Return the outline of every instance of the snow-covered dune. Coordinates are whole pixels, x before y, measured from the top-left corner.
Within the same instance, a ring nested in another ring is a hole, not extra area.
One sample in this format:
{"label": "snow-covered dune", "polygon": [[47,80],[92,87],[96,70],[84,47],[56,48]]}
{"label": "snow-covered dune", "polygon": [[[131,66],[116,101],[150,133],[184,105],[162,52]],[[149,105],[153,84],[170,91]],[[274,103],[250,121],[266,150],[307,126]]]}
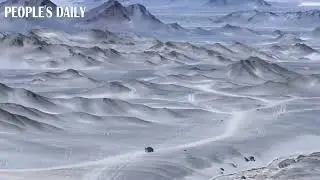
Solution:
{"label": "snow-covered dune", "polygon": [[229,66],[228,76],[232,79],[237,82],[258,83],[259,83],[272,80],[273,81],[280,82],[284,82],[289,78],[294,78],[298,76],[300,76],[296,73],[288,70],[282,67],[272,63],[269,63],[259,58],[253,57],[251,57],[251,58],[237,62]]}
{"label": "snow-covered dune", "polygon": [[45,97],[39,95],[33,92],[24,89],[16,88],[11,88],[3,84],[0,84],[0,90],[1,96],[0,101],[4,103],[8,102],[11,103],[15,103],[23,105],[29,107],[34,108],[45,111],[46,112],[57,112],[62,111],[64,110],[60,108],[49,99]]}

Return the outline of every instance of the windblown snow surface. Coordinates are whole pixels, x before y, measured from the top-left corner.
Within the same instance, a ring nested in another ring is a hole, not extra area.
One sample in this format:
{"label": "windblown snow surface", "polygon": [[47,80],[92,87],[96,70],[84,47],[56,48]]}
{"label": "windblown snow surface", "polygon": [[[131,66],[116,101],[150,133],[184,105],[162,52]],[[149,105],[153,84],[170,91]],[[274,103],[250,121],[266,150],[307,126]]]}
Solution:
{"label": "windblown snow surface", "polygon": [[[149,1],[151,9],[140,4],[130,5],[128,0],[125,5],[113,0],[102,4],[96,3],[96,9],[89,11],[88,19],[70,25],[76,27],[81,24],[81,30],[69,32],[60,29],[31,26],[24,32],[1,31],[0,36],[0,180],[214,180],[236,179],[271,180],[320,180],[320,174],[320,110],[320,43],[319,38],[320,10],[288,6],[280,8],[270,2],[270,6],[255,10],[251,9],[230,12],[228,4],[236,1],[209,1],[220,2],[219,7],[203,7],[208,1],[201,1],[196,7],[194,2],[184,9],[165,8],[157,4],[161,1]],[[188,5],[189,0],[162,1],[161,3],[169,3]],[[121,34],[107,28],[110,22],[117,24]],[[147,153],[144,149],[150,146],[155,152]],[[50,0],[34,4],[51,4]],[[25,1],[8,1],[6,3],[21,3]],[[247,3],[268,3],[259,0]],[[142,31],[149,24],[153,27]],[[33,24],[38,22],[26,18]]]}

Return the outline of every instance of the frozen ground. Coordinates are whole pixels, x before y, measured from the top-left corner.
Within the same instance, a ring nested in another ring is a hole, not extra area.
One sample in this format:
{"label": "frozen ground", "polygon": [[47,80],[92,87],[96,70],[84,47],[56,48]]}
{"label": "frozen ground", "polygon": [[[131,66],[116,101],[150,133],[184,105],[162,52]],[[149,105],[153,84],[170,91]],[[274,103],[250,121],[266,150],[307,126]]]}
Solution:
{"label": "frozen ground", "polygon": [[[162,32],[140,35],[112,33],[103,28],[99,30],[85,29],[73,32],[51,29],[34,29],[22,34],[4,31],[0,33],[1,66],[0,79],[0,180],[163,180],[262,179],[295,179],[316,180],[320,178],[319,167],[320,135],[320,82],[319,25],[313,22],[320,19],[318,10],[292,8],[290,12],[285,8],[268,14],[266,9],[232,12],[220,8],[211,12],[206,8],[190,8],[188,17],[195,20],[190,22],[171,9],[150,7],[160,22],[140,6],[105,5],[108,11],[98,11],[104,15],[98,22],[119,20],[114,18],[124,14],[129,18],[121,19],[125,28],[128,23],[156,24]],[[150,146],[154,148],[154,153],[145,153],[144,148]],[[182,29],[167,24],[177,22],[182,25]],[[110,15],[110,11],[120,13]],[[95,24],[90,21],[90,27]]]}

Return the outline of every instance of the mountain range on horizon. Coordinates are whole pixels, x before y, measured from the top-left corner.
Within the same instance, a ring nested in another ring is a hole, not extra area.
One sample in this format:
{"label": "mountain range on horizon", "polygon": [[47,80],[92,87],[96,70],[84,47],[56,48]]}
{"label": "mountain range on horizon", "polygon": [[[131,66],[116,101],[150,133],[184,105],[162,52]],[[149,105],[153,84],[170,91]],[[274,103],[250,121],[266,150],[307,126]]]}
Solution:
{"label": "mountain range on horizon", "polygon": [[87,26],[87,25],[101,28],[105,28],[113,26],[117,26],[120,28],[122,28],[118,26],[125,26],[127,28],[135,28],[134,25],[137,24],[155,27],[160,27],[164,25],[164,23],[158,19],[146,9],[146,7],[140,4],[133,4],[128,6],[124,6],[116,0],[109,0],[101,5],[88,11],[86,14],[85,19],[81,20],[80,24]]}
{"label": "mountain range on horizon", "polygon": [[[142,31],[145,29],[155,29],[178,30],[182,30],[182,27],[176,23],[166,24],[150,13],[144,5],[140,4],[133,4],[126,6],[122,5],[119,1],[114,0],[110,0],[94,8],[88,10],[85,14],[85,18],[81,19],[77,19],[70,21],[70,19],[61,19],[54,21],[57,23],[61,22],[68,21],[70,28],[70,23],[76,27],[84,28],[105,29],[118,30],[118,29],[138,31]],[[58,6],[50,0],[7,0],[7,1],[0,3],[0,12],[3,11],[5,6],[50,6],[54,9]],[[28,21],[34,18],[27,18],[29,19],[11,19],[12,23],[16,20],[21,24],[23,20],[28,23],[33,23],[35,26],[38,20],[44,23],[43,19],[33,19],[37,21]]]}
{"label": "mountain range on horizon", "polygon": [[[202,34],[211,34],[211,30],[205,30],[201,28],[197,28],[193,30],[188,30],[179,24],[177,23],[166,23],[148,10],[145,5],[138,3],[134,3],[124,4],[116,0],[109,0],[100,5],[88,10],[85,14],[85,18],[72,20],[68,19],[63,19],[55,20],[53,19],[49,22],[44,21],[44,19],[38,19],[34,20],[31,18],[19,20],[18,25],[10,29],[16,29],[31,28],[34,26],[57,28],[61,27],[67,29],[88,28],[126,32],[124,31],[137,32],[157,31],[168,32],[194,32]],[[210,0],[210,6],[218,7],[222,7],[234,5],[237,6],[250,5],[250,8],[245,10],[233,11],[228,14],[216,17],[212,22],[215,23],[225,25],[249,26],[262,23],[312,24],[313,21],[318,19],[319,11],[315,10],[309,10],[286,12],[273,12],[272,9],[259,9],[252,10],[251,8],[256,6],[267,7],[271,7],[271,4],[263,0],[248,0],[244,1],[228,0]],[[0,13],[4,7],[9,5],[22,6],[32,5],[35,6],[52,6],[54,9],[58,5],[49,0],[7,0],[7,1],[0,3]],[[4,28],[7,24],[11,24],[10,26],[15,23],[15,19],[13,19],[9,22],[5,20],[1,22]],[[187,0],[176,0],[171,2],[177,3],[181,1],[190,2]],[[23,23],[27,23],[28,24],[21,27],[23,28],[16,28]]]}
{"label": "mountain range on horizon", "polygon": [[206,5],[213,6],[223,7],[234,6],[232,7],[239,6],[243,6],[260,7],[271,7],[271,3],[267,2],[263,0],[209,0],[206,4]]}

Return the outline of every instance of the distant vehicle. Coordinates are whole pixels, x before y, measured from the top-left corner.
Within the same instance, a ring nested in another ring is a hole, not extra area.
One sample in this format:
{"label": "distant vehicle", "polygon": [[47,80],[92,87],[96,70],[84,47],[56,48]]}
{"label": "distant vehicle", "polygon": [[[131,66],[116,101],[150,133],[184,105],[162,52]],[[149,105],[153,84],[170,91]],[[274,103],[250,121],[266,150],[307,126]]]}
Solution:
{"label": "distant vehicle", "polygon": [[151,147],[146,147],[145,150],[145,152],[149,153],[154,152],[154,149]]}

